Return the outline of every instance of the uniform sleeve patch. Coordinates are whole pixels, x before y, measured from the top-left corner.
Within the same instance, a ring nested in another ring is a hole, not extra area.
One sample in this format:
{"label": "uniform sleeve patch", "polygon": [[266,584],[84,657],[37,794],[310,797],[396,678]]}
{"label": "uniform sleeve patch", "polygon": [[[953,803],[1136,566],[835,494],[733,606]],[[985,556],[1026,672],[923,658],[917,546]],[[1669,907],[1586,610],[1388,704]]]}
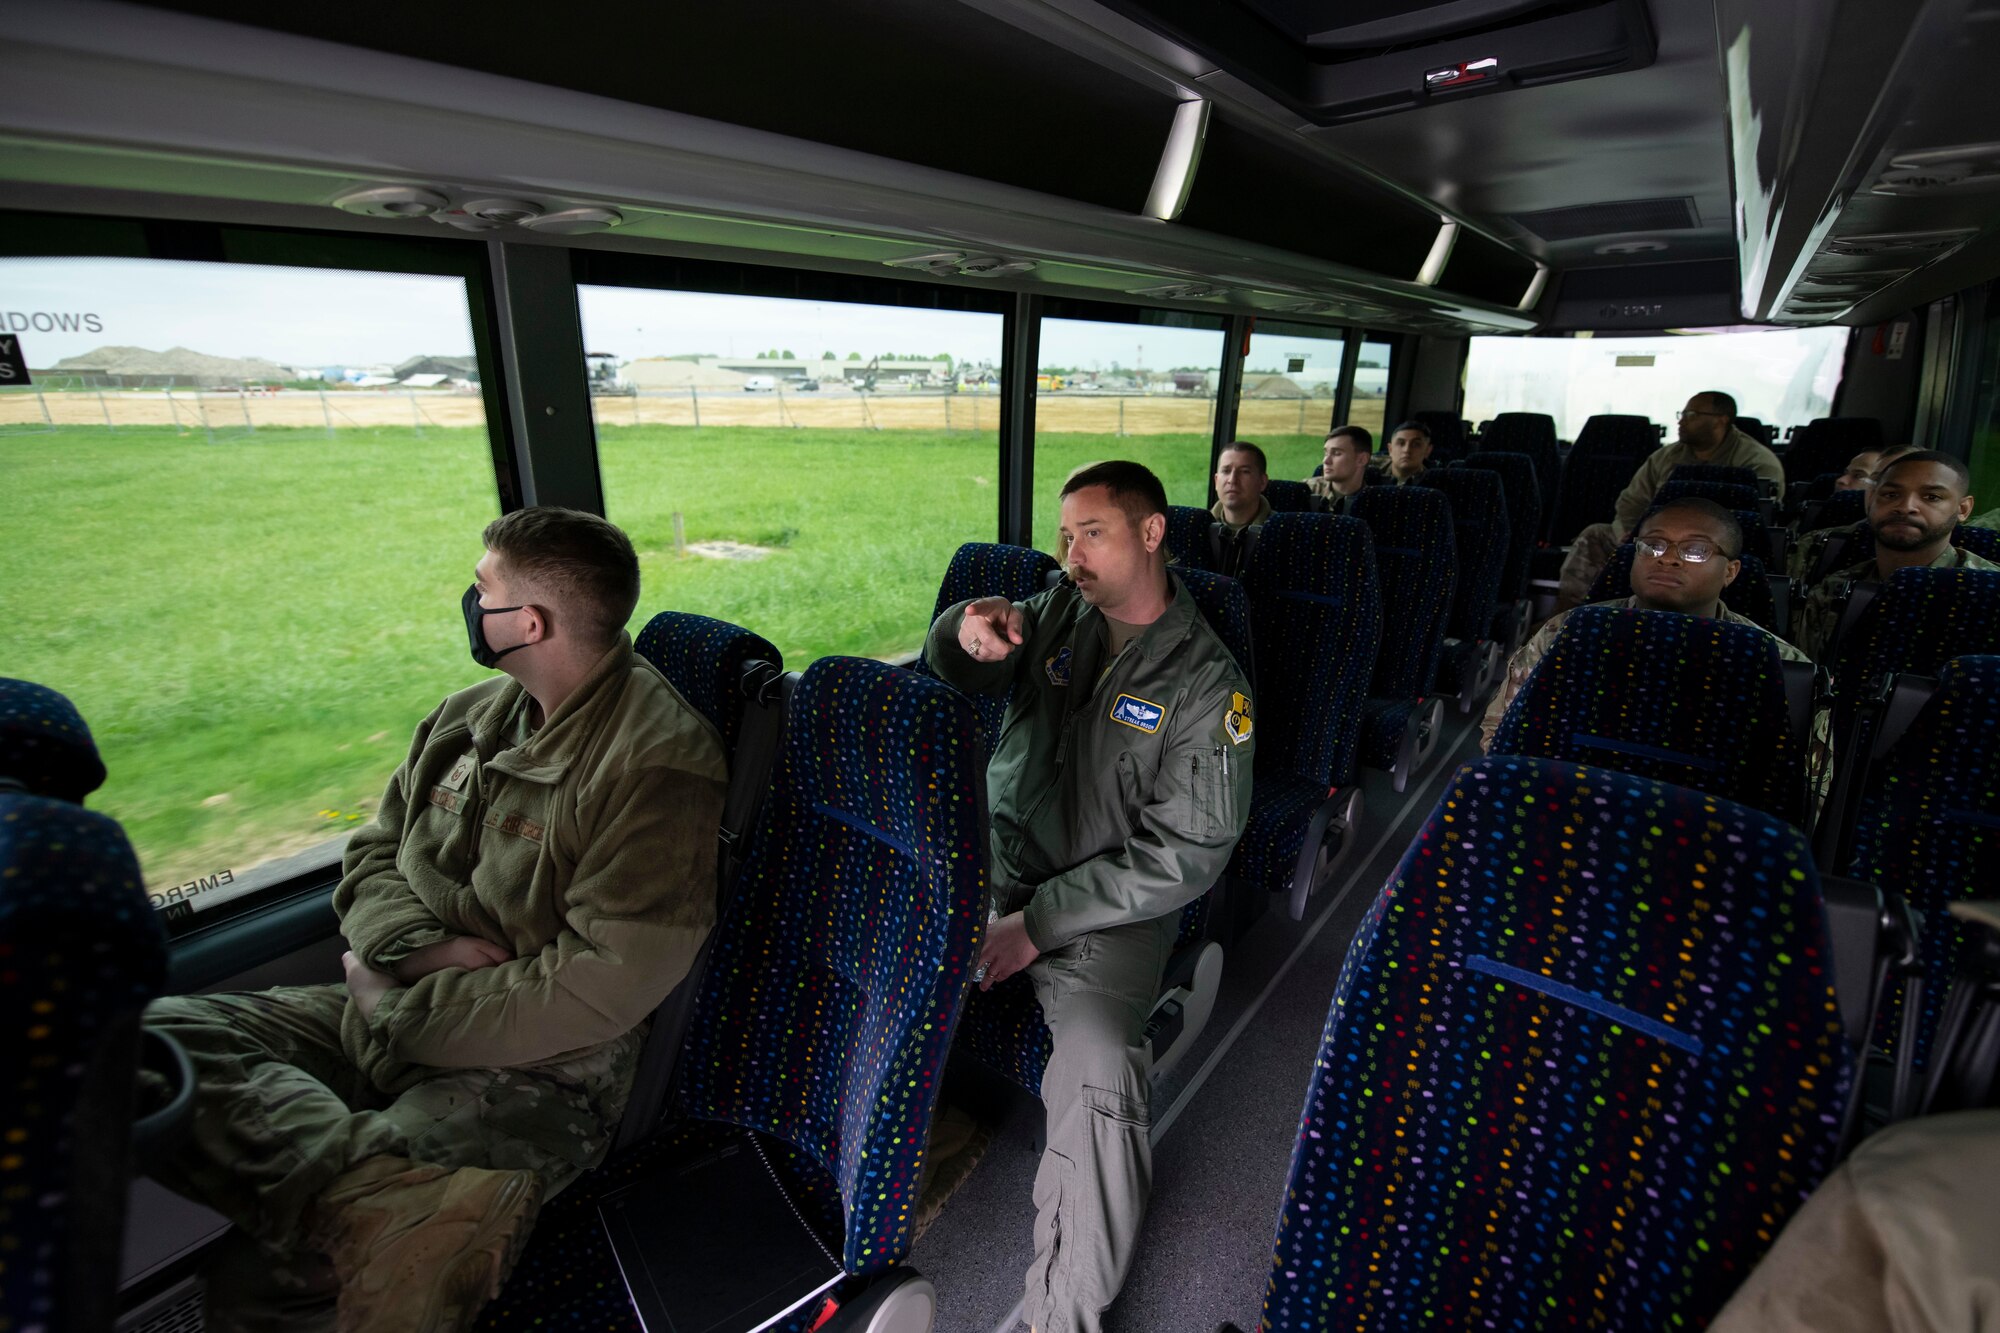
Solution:
{"label": "uniform sleeve patch", "polygon": [[1164,712],[1163,706],[1126,694],[1119,694],[1114,701],[1108,714],[1111,720],[1148,733],[1156,732],[1160,727]]}
{"label": "uniform sleeve patch", "polygon": [[1240,692],[1233,692],[1222,723],[1233,744],[1240,745],[1251,737],[1254,726],[1250,701],[1246,695]]}

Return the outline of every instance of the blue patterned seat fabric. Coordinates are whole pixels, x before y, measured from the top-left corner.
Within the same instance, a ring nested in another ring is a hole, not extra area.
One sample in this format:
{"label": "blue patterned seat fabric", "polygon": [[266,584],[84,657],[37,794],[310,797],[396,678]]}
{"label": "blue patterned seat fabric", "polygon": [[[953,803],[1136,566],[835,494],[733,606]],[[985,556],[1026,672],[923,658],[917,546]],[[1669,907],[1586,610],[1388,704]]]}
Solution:
{"label": "blue patterned seat fabric", "polygon": [[1462,462],[1462,468],[1493,472],[1501,479],[1508,524],[1507,552],[1499,579],[1497,595],[1501,602],[1510,602],[1526,597],[1533,552],[1541,523],[1540,489],[1536,462],[1526,454],[1481,449]]}
{"label": "blue patterned seat fabric", "polygon": [[[0,1175],[0,1328],[111,1327],[119,1252],[125,1194],[115,1143],[129,1123],[140,1011],[162,991],[166,972],[165,933],[146,895],[137,857],[116,821],[68,801],[18,793],[0,793],[0,1024],[4,1024],[4,1096],[0,1096]],[[102,1077],[122,1066],[128,1073],[122,1085]]]}
{"label": "blue patterned seat fabric", "polygon": [[[1782,636],[1787,628],[1776,624],[1777,615],[1764,561],[1752,553],[1741,556],[1741,567],[1735,580],[1724,588],[1721,601],[1731,610]],[[1636,552],[1633,543],[1628,541],[1620,545],[1613,557],[1600,572],[1587,595],[1588,603],[1633,596],[1631,573]]]}
{"label": "blue patterned seat fabric", "polygon": [[1833,492],[1801,519],[1799,533],[1852,525],[1861,522],[1866,516],[1866,503],[1870,493],[1866,488]]}
{"label": "blue patterned seat fabric", "polygon": [[1534,464],[1539,503],[1539,525],[1532,534],[1537,542],[1546,539],[1548,528],[1555,518],[1559,494],[1562,462],[1553,418],[1543,413],[1500,413],[1491,421],[1481,435],[1478,452],[1518,453],[1530,457]]}
{"label": "blue patterned seat fabric", "polygon": [[1322,515],[1274,515],[1245,573],[1259,653],[1256,703],[1261,721],[1251,812],[1231,863],[1230,878],[1276,891],[1289,887],[1312,814],[1334,789],[1356,780],[1363,706],[1383,631],[1382,603],[1372,535],[1360,518]]}
{"label": "blue patterned seat fabric", "polygon": [[1826,472],[1841,472],[1854,456],[1865,451],[1879,451],[1885,446],[1884,434],[1879,420],[1871,417],[1818,418],[1794,431],[1788,450],[1780,456],[1787,482],[1807,480]]}
{"label": "blue patterned seat fabric", "polygon": [[1580,445],[1564,462],[1556,516],[1551,526],[1550,540],[1559,544],[1571,542],[1584,527],[1596,523],[1609,523],[1613,517],[1617,497],[1629,483],[1644,457],[1620,452],[1583,452]]}
{"label": "blue patterned seat fabric", "polygon": [[103,784],[107,774],[88,726],[67,696],[45,686],[14,678],[0,678],[0,776],[15,779],[31,794],[77,803]]}
{"label": "blue patterned seat fabric", "polygon": [[1583,606],[1569,614],[1555,643],[1511,703],[1496,732],[1491,752],[1587,763],[1706,791],[1796,823],[1803,817],[1805,740],[1791,731],[1779,654],[1772,636],[1752,627],[1675,613]]}
{"label": "blue patterned seat fabric", "polygon": [[[1906,732],[1874,768],[1854,824],[1855,852],[1845,872],[1901,895],[1923,918],[1919,943],[1926,986],[1914,1062],[1922,1068],[1966,937],[1965,927],[1944,910],[1950,902],[1989,895],[2000,880],[2000,705],[2000,655],[1962,655],[1944,664],[1931,700]],[[1874,1044],[1889,1053],[1899,1040],[1905,996],[1900,980],[1894,980],[1880,1012]]]}
{"label": "blue patterned seat fabric", "polygon": [[1425,426],[1432,442],[1433,450],[1431,457],[1432,465],[1459,458],[1466,453],[1465,427],[1463,419],[1454,411],[1415,411],[1411,417]]}
{"label": "blue patterned seat fabric", "polygon": [[652,616],[635,641],[635,650],[660,670],[691,705],[703,713],[716,728],[727,752],[733,752],[740,731],[744,702],[740,687],[744,663],[761,659],[782,671],[783,659],[778,649],[760,636],[731,623],[689,613],[667,612]]}
{"label": "blue patterned seat fabric", "polygon": [[1214,560],[1209,538],[1210,530],[1215,521],[1209,510],[1191,506],[1170,505],[1167,512],[1167,528],[1165,543],[1174,562],[1181,566],[1205,570],[1213,568]]}
{"label": "blue patterned seat fabric", "polygon": [[1289,479],[1270,478],[1264,496],[1275,512],[1308,512],[1311,508],[1312,495],[1308,483]]}
{"label": "blue patterned seat fabric", "polygon": [[1757,811],[1682,788],[1557,761],[1495,756],[1461,768],[1361,926],[1341,970],[1306,1096],[1280,1210],[1263,1329],[1695,1329],[1707,1323],[1832,1165],[1853,1070],[1830,983],[1831,959],[1815,873],[1802,835]]}
{"label": "blue patterned seat fabric", "polygon": [[1451,510],[1444,495],[1425,486],[1365,487],[1355,498],[1349,512],[1371,529],[1382,604],[1396,611],[1383,617],[1381,643],[1363,712],[1361,758],[1368,766],[1387,769],[1393,766],[1401,736],[1414,715],[1416,702],[1430,694],[1457,579],[1458,559]]}
{"label": "blue patterned seat fabric", "polygon": [[1832,667],[1832,688],[1836,701],[1859,700],[1872,681],[1900,672],[1936,677],[1953,657],[2000,653],[2000,572],[1926,568],[1899,569],[1882,588],[1873,605],[1837,647]]}
{"label": "blue patterned seat fabric", "polygon": [[686,1116],[735,1124],[788,1142],[822,1164],[845,1205],[844,1263],[850,1275],[872,1274],[900,1261],[909,1247],[929,1119],[983,929],[987,893],[984,759],[974,718],[962,695],[938,681],[862,659],[831,657],[812,663],[799,682],[779,767],[730,912],[717,928],[709,971],[681,1054],[678,1109]]}
{"label": "blue patterned seat fabric", "polygon": [[[1018,975],[988,991],[971,993],[957,1039],[957,1047],[1037,1096],[1053,1041],[1026,975]],[[1208,623],[1246,672],[1254,680],[1251,609],[1243,585],[1236,580],[1202,570],[1176,567],[1174,571]],[[1220,882],[1182,909],[1174,947],[1178,950],[1206,937],[1217,896],[1224,889]],[[1256,701],[1260,749],[1269,733],[1268,707],[1261,697]]]}
{"label": "blue patterned seat fabric", "polygon": [[1756,486],[1715,481],[1682,479],[1679,475],[1686,468],[1676,468],[1673,476],[1659,487],[1655,494],[1652,507],[1657,508],[1675,499],[1690,497],[1709,499],[1732,511],[1756,511],[1762,499]]}
{"label": "blue patterned seat fabric", "polygon": [[1629,414],[1594,414],[1587,419],[1574,444],[1571,456],[1575,457],[1579,451],[1585,454],[1620,454],[1642,458],[1660,447],[1661,433],[1657,425],[1645,416]]}
{"label": "blue patterned seat fabric", "polygon": [[[1052,556],[1034,549],[994,543],[965,543],[954,553],[942,581],[930,623],[957,603],[980,597],[1000,596],[1016,602],[1025,602],[1045,590],[1047,575],[1058,567]],[[983,750],[989,755],[996,745],[1007,702],[1002,695],[968,695],[981,725]],[[936,674],[921,656],[913,666],[919,673],[936,679]]]}
{"label": "blue patterned seat fabric", "polygon": [[1969,551],[1991,562],[2000,563],[2000,531],[1960,524],[1953,531],[1952,544],[1964,550]]}
{"label": "blue patterned seat fabric", "polygon": [[1478,468],[1427,468],[1418,484],[1441,491],[1450,502],[1457,560],[1457,577],[1433,684],[1440,693],[1456,693],[1468,662],[1483,652],[1489,639],[1508,557],[1510,532],[1502,481],[1498,475]]}

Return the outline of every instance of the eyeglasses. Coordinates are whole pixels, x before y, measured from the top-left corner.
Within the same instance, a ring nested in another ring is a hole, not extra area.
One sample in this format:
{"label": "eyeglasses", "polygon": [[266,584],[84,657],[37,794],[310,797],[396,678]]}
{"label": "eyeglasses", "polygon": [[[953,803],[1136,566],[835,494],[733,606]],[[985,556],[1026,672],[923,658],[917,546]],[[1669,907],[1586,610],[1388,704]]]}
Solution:
{"label": "eyeglasses", "polygon": [[1670,551],[1674,551],[1682,561],[1692,564],[1702,564],[1719,557],[1726,560],[1736,558],[1727,554],[1714,542],[1698,538],[1677,542],[1665,539],[1643,537],[1634,540],[1635,550],[1653,558],[1664,558]]}
{"label": "eyeglasses", "polygon": [[1695,416],[1722,416],[1722,413],[1709,411],[1684,409],[1675,413],[1676,422]]}

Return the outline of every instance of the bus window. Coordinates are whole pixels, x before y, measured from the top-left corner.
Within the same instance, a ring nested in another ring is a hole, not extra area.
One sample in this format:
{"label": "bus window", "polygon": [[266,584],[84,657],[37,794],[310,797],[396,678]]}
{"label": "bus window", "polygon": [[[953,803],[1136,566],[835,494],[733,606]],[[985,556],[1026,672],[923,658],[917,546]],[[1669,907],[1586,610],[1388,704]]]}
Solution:
{"label": "bus window", "polygon": [[993,539],[998,519],[1000,314],[586,285],[579,289],[608,517],[626,530],[640,553],[645,593],[632,627],[635,635],[651,613],[670,608],[733,621],[772,640],[793,669],[830,653],[889,658],[916,651],[929,622],[939,581],[959,543]]}
{"label": "bus window", "polygon": [[1590,416],[1601,413],[1640,414],[1671,429],[1676,413],[1694,393],[1714,389],[1734,395],[1742,414],[1781,428],[1828,415],[1840,379],[1848,330],[1836,327],[1606,338],[1471,338],[1466,370],[1464,416],[1477,423],[1507,411],[1545,413],[1554,418],[1559,436],[1572,440]]}
{"label": "bus window", "polygon": [[1980,364],[1974,392],[1970,425],[1969,457],[1976,508],[1975,518],[1981,526],[2000,526],[2000,304],[1993,303],[1989,294],[1988,312],[1981,326],[1979,349]]}
{"label": "bus window", "polygon": [[480,552],[479,531],[500,512],[465,284],[460,277],[148,259],[0,258],[10,306],[39,313],[20,337],[34,383],[0,391],[0,457],[13,503],[0,563],[12,619],[5,671],[68,693],[93,728],[110,775],[90,803],[121,822],[137,848],[155,906],[200,911],[332,860],[350,830],[373,816],[387,779],[406,753],[412,721],[482,674],[468,658],[458,602]]}
{"label": "bus window", "polygon": [[1260,320],[1251,335],[1238,408],[1236,437],[1259,444],[1269,459],[1270,476],[1294,480],[1308,478],[1321,461],[1323,439],[1334,423],[1332,418],[1345,342],[1339,329],[1288,325]]}
{"label": "bus window", "polygon": [[1035,428],[1034,522],[1054,550],[1061,484],[1078,466],[1122,456],[1146,464],[1161,478],[1170,503],[1206,506],[1216,395],[1223,351],[1222,320],[1217,316],[1134,309],[1132,321],[1046,317],[1041,321]]}
{"label": "bus window", "polygon": [[1354,376],[1350,403],[1345,421],[1335,424],[1352,424],[1367,428],[1374,436],[1377,450],[1383,449],[1387,429],[1385,414],[1394,345],[1388,341],[1366,340],[1361,345]]}

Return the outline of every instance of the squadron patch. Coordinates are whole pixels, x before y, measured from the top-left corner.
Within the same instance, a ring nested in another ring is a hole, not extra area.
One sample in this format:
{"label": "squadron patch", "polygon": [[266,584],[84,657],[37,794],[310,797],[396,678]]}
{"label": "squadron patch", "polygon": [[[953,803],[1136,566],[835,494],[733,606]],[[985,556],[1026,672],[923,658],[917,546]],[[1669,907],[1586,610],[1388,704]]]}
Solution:
{"label": "squadron patch", "polygon": [[1241,744],[1252,736],[1254,726],[1249,698],[1240,692],[1233,692],[1223,720],[1223,725],[1233,744]]}
{"label": "squadron patch", "polygon": [[1150,734],[1157,731],[1162,721],[1164,710],[1162,706],[1125,694],[1120,694],[1115,699],[1108,714],[1112,720]]}
{"label": "squadron patch", "polygon": [[1067,687],[1071,682],[1072,649],[1066,646],[1045,660],[1045,668],[1051,684],[1058,687]]}

